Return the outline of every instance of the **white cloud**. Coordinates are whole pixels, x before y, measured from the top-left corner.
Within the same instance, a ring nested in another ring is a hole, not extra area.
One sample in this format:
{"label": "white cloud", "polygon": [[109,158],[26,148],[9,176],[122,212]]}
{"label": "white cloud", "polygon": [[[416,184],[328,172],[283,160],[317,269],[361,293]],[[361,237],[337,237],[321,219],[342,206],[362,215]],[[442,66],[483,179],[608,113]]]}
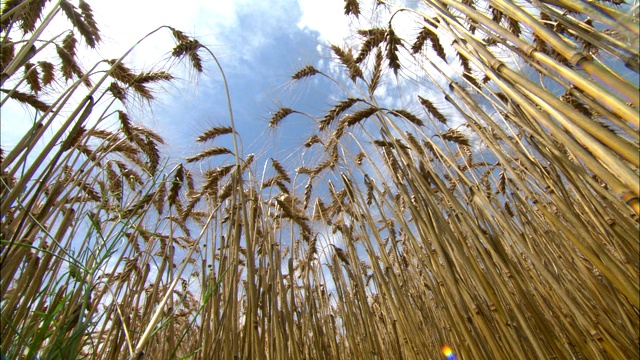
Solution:
{"label": "white cloud", "polygon": [[[170,0],[143,1],[113,0],[106,2],[93,2],[92,6],[96,20],[103,36],[101,48],[104,57],[115,57],[119,56],[150,32],[163,25],[170,26],[189,35],[206,37],[218,34],[224,29],[233,28],[238,22],[238,8],[243,1],[224,1],[218,2],[196,1],[185,1],[178,4]],[[157,36],[141,43],[131,56],[131,61],[137,66],[142,67],[146,65],[143,61],[155,61],[171,49],[164,37],[161,41]]]}
{"label": "white cloud", "polygon": [[[114,1],[92,3],[95,16],[101,31],[105,36],[102,46],[106,56],[118,56],[151,31],[163,25],[170,26],[198,39],[213,50],[221,48],[225,57],[247,57],[259,47],[267,43],[269,33],[282,23],[284,18],[291,15],[292,0],[277,0],[266,2],[258,2],[250,0],[218,1],[184,1],[178,4],[174,1],[167,0],[147,1],[113,0]],[[136,49],[131,59],[135,64],[142,59],[153,61],[170,51],[166,40],[154,38],[144,42]],[[259,24],[259,29],[242,29],[241,17],[252,17],[252,24]],[[148,64],[140,63],[141,67]]]}
{"label": "white cloud", "polygon": [[[110,38],[121,39],[125,41],[134,41],[141,37],[149,31],[163,25],[168,25],[191,34],[211,33],[217,29],[232,27],[237,23],[238,5],[247,1],[225,1],[217,2],[195,1],[184,1],[177,5],[175,1],[159,0],[153,2],[121,0],[113,0],[108,2],[94,2],[92,6],[99,26],[103,33],[107,33]],[[196,21],[199,19],[207,21]]]}
{"label": "white cloud", "polygon": [[349,19],[344,15],[343,0],[326,0],[322,1],[312,0],[297,0],[302,12],[301,20],[297,24],[300,29],[319,32],[318,40],[326,43],[339,44],[344,43],[349,32]]}

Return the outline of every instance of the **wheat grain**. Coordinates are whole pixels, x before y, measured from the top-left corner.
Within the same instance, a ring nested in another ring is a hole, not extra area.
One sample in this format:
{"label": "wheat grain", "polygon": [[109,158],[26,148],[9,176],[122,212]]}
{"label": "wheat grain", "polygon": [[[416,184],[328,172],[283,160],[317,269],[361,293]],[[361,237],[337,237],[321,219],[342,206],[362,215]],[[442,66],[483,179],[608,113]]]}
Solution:
{"label": "wheat grain", "polygon": [[111,66],[108,72],[109,75],[116,80],[128,85],[132,85],[136,77],[132,70],[125,66],[120,62],[114,59],[107,61]]}
{"label": "wheat grain", "polygon": [[308,65],[298,71],[293,75],[292,74],[292,79],[297,80],[303,79],[304,78],[313,76],[321,72],[319,71],[311,65]]}
{"label": "wheat grain", "polygon": [[367,38],[362,44],[359,52],[355,60],[356,63],[359,64],[364,61],[374,48],[378,47],[384,40],[386,34],[386,30],[382,28],[371,28],[373,29],[362,30],[358,30],[358,34]]}
{"label": "wheat grain", "polygon": [[83,0],[80,0],[78,7],[82,15],[83,19],[86,24],[94,42],[93,46],[88,42],[91,47],[95,47],[95,43],[98,43],[102,40],[99,34],[99,30],[95,21],[92,10],[89,4]]}
{"label": "wheat grain", "polygon": [[32,92],[36,94],[42,90],[42,86],[40,82],[39,75],[37,67],[33,63],[27,62],[24,66],[24,73],[25,73],[24,77]]}
{"label": "wheat grain", "polygon": [[304,146],[308,148],[318,143],[323,143],[318,135],[313,135],[305,141]]}
{"label": "wheat grain", "polygon": [[422,146],[415,136],[411,133],[409,132],[405,132],[405,135],[409,144],[411,145],[412,150],[414,150],[421,158],[426,157],[426,154]]}
{"label": "wheat grain", "polygon": [[391,26],[387,29],[386,40],[386,57],[389,63],[389,66],[393,71],[397,76],[398,71],[401,67],[398,56],[399,46],[401,46],[401,40],[395,33],[395,32]]}
{"label": "wheat grain", "polygon": [[170,27],[172,34],[176,40],[180,43],[186,42],[189,41],[189,37],[181,31]]}
{"label": "wheat grain", "polygon": [[389,113],[396,116],[404,118],[419,127],[424,126],[424,122],[419,118],[415,115],[408,111],[403,109],[398,109],[394,110],[389,110]]}
{"label": "wheat grain", "polygon": [[276,127],[279,123],[282,120],[287,116],[297,111],[294,110],[289,108],[281,108],[273,115],[269,122],[269,126],[272,127]]}
{"label": "wheat grain", "polygon": [[424,47],[426,43],[430,36],[431,32],[427,27],[423,27],[421,31],[418,34],[415,41],[412,46],[411,50],[413,54],[416,54],[420,52]]}
{"label": "wheat grain", "polygon": [[286,182],[291,183],[291,180],[283,166],[275,159],[272,158],[271,161],[274,168],[279,177],[280,178]]}
{"label": "wheat grain", "polygon": [[[376,107],[369,107],[355,112],[351,114],[345,116],[339,121],[338,129],[344,129],[345,128],[353,126],[357,124],[361,121],[366,119],[374,114],[380,110]],[[342,136],[342,133],[338,134],[338,130],[336,130],[334,137],[338,139]]]}
{"label": "wheat grain", "polygon": [[345,4],[344,11],[345,15],[353,15],[357,18],[359,16],[360,12],[359,4],[358,0],[345,0]]}
{"label": "wheat grain", "polygon": [[177,39],[180,38],[184,41],[180,41],[172,51],[172,56],[178,58],[185,56],[188,56],[191,62],[192,67],[199,73],[203,72],[202,60],[197,52],[203,46],[196,40],[187,38],[186,40],[183,38],[184,34],[180,32],[173,31],[174,37],[175,35]]}
{"label": "wheat grain", "polygon": [[140,134],[141,135],[160,144],[164,144],[165,143],[163,138],[162,137],[151,130],[146,128],[135,126],[131,126],[131,130],[136,134]]}
{"label": "wheat grain", "polygon": [[228,149],[223,147],[214,147],[203,151],[195,156],[187,157],[186,160],[189,163],[195,162],[213,156],[228,154],[232,154],[231,150]]}
{"label": "wheat grain", "polygon": [[255,154],[252,153],[252,154],[247,155],[246,160],[245,158],[244,162],[241,167],[240,172],[242,173],[246,172],[244,171],[249,168],[255,159]]}
{"label": "wheat grain", "polygon": [[75,126],[69,134],[67,138],[65,139],[61,145],[61,150],[66,151],[74,147],[81,141],[84,136],[86,132],[86,128],[83,126]]}
{"label": "wheat grain", "polygon": [[173,75],[165,71],[157,71],[155,72],[144,72],[137,75],[132,79],[132,83],[140,84],[144,84],[153,82],[164,81],[170,81],[174,79]]}
{"label": "wheat grain", "polygon": [[73,25],[83,37],[86,43],[92,48],[94,48],[100,40],[99,32],[93,19],[89,5],[82,1],[80,3],[82,13],[78,12],[75,6],[70,3],[66,0],[60,0],[60,7]]}
{"label": "wheat grain", "polygon": [[228,126],[224,126],[216,127],[218,126],[214,127],[213,127],[205,132],[196,139],[197,142],[202,142],[211,141],[213,140],[220,135],[229,134],[233,132],[232,128]]}
{"label": "wheat grain", "polygon": [[6,93],[8,97],[16,100],[22,103],[27,104],[36,109],[40,111],[45,112],[49,111],[50,106],[38,99],[35,95],[23,93],[17,90],[9,91],[4,89],[0,89],[0,91]]}
{"label": "wheat grain", "polygon": [[343,65],[347,68],[349,72],[349,76],[354,83],[357,78],[362,78],[363,74],[360,68],[353,57],[351,49],[344,50],[336,45],[330,45],[333,52],[338,58]]}
{"label": "wheat grain", "polygon": [[171,182],[171,186],[169,190],[169,194],[167,198],[167,202],[171,205],[175,205],[179,197],[179,193],[180,189],[184,186],[184,181],[185,175],[183,166],[180,163],[177,168],[174,176]]}
{"label": "wheat grain", "polygon": [[[33,1],[28,3],[25,9],[21,11],[20,15],[20,27],[24,34],[26,34],[34,31],[37,22],[40,18],[43,10],[47,2],[43,0]],[[8,8],[13,6],[10,4],[4,4]],[[3,15],[4,13],[7,11],[3,11]]]}
{"label": "wheat grain", "polygon": [[0,72],[4,73],[5,69],[13,59],[15,55],[15,43],[11,41],[8,37],[4,37],[0,45]]}
{"label": "wheat grain", "polygon": [[441,58],[444,62],[447,62],[445,50],[440,41],[440,37],[435,34],[434,32],[430,32],[429,35],[429,39],[431,42],[432,49],[436,52],[437,56]]}
{"label": "wheat grain", "polygon": [[337,257],[344,263],[349,266],[351,265],[348,257],[344,250],[341,249],[332,244],[330,244],[332,247]]}
{"label": "wheat grain", "polygon": [[463,133],[458,130],[451,128],[446,131],[443,133],[435,135],[445,140],[451,141],[461,145],[470,146],[469,142],[469,138]]}
{"label": "wheat grain", "polygon": [[152,100],[155,98],[149,89],[149,88],[144,85],[138,83],[134,83],[131,87],[134,91],[136,93],[142,97],[148,100]]}
{"label": "wheat grain", "polygon": [[107,89],[111,94],[113,97],[121,101],[122,102],[124,102],[126,98],[126,93],[125,89],[115,82],[112,82],[108,88]]}
{"label": "wheat grain", "polygon": [[382,75],[382,65],[383,57],[382,50],[378,49],[375,56],[374,67],[369,86],[368,90],[369,96],[373,97],[374,93],[378,86]]}
{"label": "wheat grain", "polygon": [[517,37],[521,37],[520,36],[522,32],[519,21],[513,18],[509,17],[508,18],[508,23],[507,23],[509,31]]}
{"label": "wheat grain", "polygon": [[432,102],[420,96],[418,96],[418,101],[419,99],[420,104],[426,108],[429,114],[430,114],[443,124],[447,124],[447,120],[445,116],[434,106]]}
{"label": "wheat grain", "polygon": [[119,176],[117,174],[113,169],[110,163],[108,163],[105,169],[107,176],[107,182],[109,191],[114,198],[115,198],[117,202],[121,202],[122,198],[122,194],[123,190],[122,183]]}
{"label": "wheat grain", "polygon": [[323,118],[320,122],[319,126],[319,130],[323,131],[328,128],[333,121],[341,114],[352,106],[361,99],[355,98],[349,98],[343,101],[342,101],[333,107]]}

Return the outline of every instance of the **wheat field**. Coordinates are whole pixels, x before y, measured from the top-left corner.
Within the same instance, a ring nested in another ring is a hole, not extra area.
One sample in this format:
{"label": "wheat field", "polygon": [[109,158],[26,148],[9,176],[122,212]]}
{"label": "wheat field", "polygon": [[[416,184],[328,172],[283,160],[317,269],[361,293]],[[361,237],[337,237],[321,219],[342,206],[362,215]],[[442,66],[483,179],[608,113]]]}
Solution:
{"label": "wheat field", "polygon": [[[301,118],[314,124],[299,152],[312,152],[314,161],[304,163],[245,153],[236,125],[227,80],[215,54],[196,38],[168,25],[152,30],[141,42],[150,42],[159,32],[173,35],[172,63],[162,70],[136,71],[126,65],[130,52],[92,64],[82,63],[81,46],[94,50],[103,36],[86,1],[7,0],[1,14],[1,105],[15,101],[36,118],[33,126],[12,148],[1,148],[0,325],[2,359],[550,359],[630,359],[639,357],[640,287],[638,84],[624,74],[638,73],[638,5],[616,0],[588,1],[566,0],[421,0],[408,5],[391,0],[344,2],[344,17],[366,19],[372,26],[353,31],[353,43],[329,46],[337,73],[308,64],[291,75],[291,86],[335,86],[339,91],[325,111],[314,114],[283,105],[265,124],[275,132]],[[228,101],[228,119],[197,136],[193,154],[177,161],[162,152],[166,141],[129,111],[152,106],[163,85],[172,83],[179,63],[197,76],[206,70],[219,72],[226,91],[217,95]],[[67,18],[70,29],[53,39],[43,38],[43,30],[57,17]],[[407,95],[402,107],[382,95],[398,87]]]}

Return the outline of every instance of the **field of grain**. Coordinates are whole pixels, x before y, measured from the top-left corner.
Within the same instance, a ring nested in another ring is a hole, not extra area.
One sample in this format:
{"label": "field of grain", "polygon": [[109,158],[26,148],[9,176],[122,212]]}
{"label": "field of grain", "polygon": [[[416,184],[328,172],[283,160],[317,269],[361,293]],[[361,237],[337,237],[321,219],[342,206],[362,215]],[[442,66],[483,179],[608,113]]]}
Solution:
{"label": "field of grain", "polygon": [[[343,75],[338,77],[308,64],[291,75],[291,86],[334,86],[341,91],[324,112],[313,114],[282,104],[266,124],[275,132],[301,118],[315,125],[298,149],[315,156],[303,164],[244,153],[233,115],[234,104],[229,100],[227,119],[196,137],[193,154],[176,162],[160,151],[165,139],[130,115],[131,108],[153,107],[156,92],[174,79],[173,68],[138,72],[127,66],[127,55],[86,65],[78,54],[80,46],[93,49],[102,39],[89,4],[84,1],[4,1],[1,18],[1,102],[19,102],[36,120],[15,147],[1,149],[0,324],[2,356],[11,359],[429,359],[445,358],[470,359],[631,359],[639,356],[640,286],[638,84],[620,74],[638,71],[638,5],[618,1],[533,0],[529,1],[422,0],[407,8],[392,0],[372,1],[345,0],[345,16],[362,17],[375,11],[376,21],[352,34],[357,43],[331,45],[332,59]],[[214,52],[180,30],[167,26],[152,31],[143,42],[164,31],[176,40],[169,54],[193,73],[220,72],[229,99],[227,80]],[[54,17],[67,17],[72,27],[54,39],[40,37]],[[381,98],[380,88],[403,90],[409,97],[402,107]]]}

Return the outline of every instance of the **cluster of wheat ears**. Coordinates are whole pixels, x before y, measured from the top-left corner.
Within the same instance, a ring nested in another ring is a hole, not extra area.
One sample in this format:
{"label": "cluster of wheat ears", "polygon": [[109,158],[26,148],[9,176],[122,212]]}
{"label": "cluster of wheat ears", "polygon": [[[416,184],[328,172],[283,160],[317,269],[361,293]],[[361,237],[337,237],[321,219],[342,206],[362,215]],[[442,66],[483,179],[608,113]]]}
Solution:
{"label": "cluster of wheat ears", "polygon": [[[353,35],[359,43],[329,47],[343,75],[333,76],[310,65],[291,75],[294,82],[337,87],[335,102],[324,114],[311,114],[285,107],[276,111],[267,125],[279,129],[297,117],[315,124],[300,152],[315,151],[317,162],[300,165],[242,153],[230,102],[228,124],[211,128],[195,140],[208,148],[175,164],[159,153],[164,139],[131,115],[131,108],[152,106],[157,86],[175,79],[170,71],[137,71],[126,66],[128,53],[90,65],[79,63],[79,45],[94,49],[102,40],[90,6],[83,0],[6,0],[1,12],[1,104],[19,102],[34,124],[14,146],[4,146],[1,154],[1,289],[0,350],[4,359],[438,359],[445,344],[461,359],[630,359],[639,356],[638,86],[625,75],[638,73],[638,8],[618,1],[534,0],[422,0],[409,9],[385,0],[371,4],[377,22]],[[169,56],[202,74],[203,63],[218,64],[214,54],[194,38],[168,26],[157,29],[140,41],[152,41],[157,32],[171,32],[176,43]],[[411,85],[415,95],[399,108],[378,102],[376,90],[403,82]],[[57,17],[66,18],[71,28],[53,38],[43,39],[44,29]],[[344,16],[364,18],[366,3],[346,0]],[[221,137],[233,138],[233,148],[214,145]]]}

